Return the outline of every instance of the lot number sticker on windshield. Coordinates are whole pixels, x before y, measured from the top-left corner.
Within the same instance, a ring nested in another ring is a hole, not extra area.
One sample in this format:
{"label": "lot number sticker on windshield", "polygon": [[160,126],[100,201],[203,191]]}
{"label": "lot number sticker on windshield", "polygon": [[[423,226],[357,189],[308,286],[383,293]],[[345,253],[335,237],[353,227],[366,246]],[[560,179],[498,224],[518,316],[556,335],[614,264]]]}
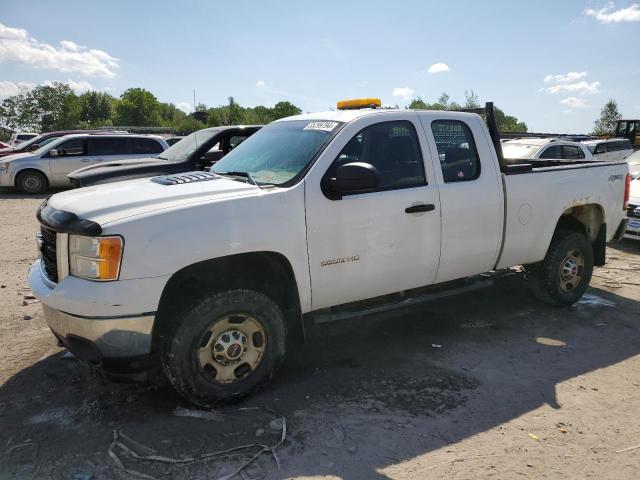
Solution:
{"label": "lot number sticker on windshield", "polygon": [[338,124],[337,122],[321,121],[310,122],[307,126],[305,126],[303,130],[309,130],[324,131],[329,132],[333,130]]}

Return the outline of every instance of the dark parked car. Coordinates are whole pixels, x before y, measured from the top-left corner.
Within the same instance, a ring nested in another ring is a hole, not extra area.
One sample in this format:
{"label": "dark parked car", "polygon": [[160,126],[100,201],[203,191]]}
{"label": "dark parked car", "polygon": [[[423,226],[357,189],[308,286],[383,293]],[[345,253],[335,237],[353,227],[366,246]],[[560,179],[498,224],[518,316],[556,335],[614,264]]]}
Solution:
{"label": "dark parked car", "polygon": [[144,177],[181,173],[205,169],[215,163],[243,141],[261,128],[261,126],[224,126],[204,129],[191,134],[167,149],[157,157],[114,161],[86,167],[72,172],[68,176],[74,186],[82,187]]}
{"label": "dark parked car", "polygon": [[0,150],[0,158],[10,155],[26,153],[34,151],[52,141],[60,137],[71,134],[113,133],[113,132],[102,130],[67,130],[65,131],[55,131],[42,134],[23,142],[16,146],[3,149]]}

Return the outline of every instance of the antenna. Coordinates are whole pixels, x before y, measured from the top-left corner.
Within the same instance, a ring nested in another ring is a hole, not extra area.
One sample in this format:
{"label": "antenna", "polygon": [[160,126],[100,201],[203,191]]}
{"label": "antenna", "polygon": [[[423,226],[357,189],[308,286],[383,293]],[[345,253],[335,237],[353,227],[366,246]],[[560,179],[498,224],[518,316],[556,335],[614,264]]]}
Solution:
{"label": "antenna", "polygon": [[197,111],[196,110],[196,97],[195,88],[193,91],[193,112]]}

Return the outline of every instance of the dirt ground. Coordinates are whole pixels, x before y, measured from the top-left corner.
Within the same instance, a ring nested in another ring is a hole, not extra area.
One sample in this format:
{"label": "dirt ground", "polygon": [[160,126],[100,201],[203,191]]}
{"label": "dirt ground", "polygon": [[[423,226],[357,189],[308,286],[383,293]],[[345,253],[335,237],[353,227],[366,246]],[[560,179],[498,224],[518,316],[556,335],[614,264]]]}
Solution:
{"label": "dirt ground", "polygon": [[136,478],[120,470],[108,453],[115,429],[181,464],[137,459],[119,448],[117,455],[126,468],[162,479],[216,479],[234,471],[260,447],[202,462],[186,462],[190,457],[243,445],[276,443],[281,432],[276,415],[286,418],[286,441],[277,451],[280,469],[271,453],[263,453],[234,479],[467,479],[490,478],[635,479],[640,477],[640,256],[640,243],[625,241],[608,249],[608,266],[596,269],[592,287],[579,304],[569,309],[555,309],[533,300],[522,279],[506,278],[490,289],[435,302],[419,309],[311,328],[309,342],[292,350],[282,371],[270,386],[252,398],[207,416],[189,406],[165,386],[115,384],[104,381],[77,360],[64,357],[44,323],[39,303],[31,297],[26,278],[27,268],[35,258],[35,210],[43,198],[25,198],[9,191],[0,193],[0,479],[87,479]]}

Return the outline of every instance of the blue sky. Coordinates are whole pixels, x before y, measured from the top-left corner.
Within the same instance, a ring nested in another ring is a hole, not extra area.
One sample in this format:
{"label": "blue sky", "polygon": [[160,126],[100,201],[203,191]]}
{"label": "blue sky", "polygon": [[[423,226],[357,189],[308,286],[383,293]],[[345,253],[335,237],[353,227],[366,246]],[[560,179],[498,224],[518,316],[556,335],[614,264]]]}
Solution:
{"label": "blue sky", "polygon": [[[343,1],[184,1],[163,6],[161,2],[129,1],[51,1],[3,0],[0,6],[0,96],[11,94],[16,88],[56,80],[67,81],[78,90],[92,88],[118,95],[128,87],[147,87],[161,100],[191,107],[195,88],[197,101],[210,105],[223,104],[231,94],[243,105],[271,104],[287,99],[307,111],[328,110],[338,99],[366,96],[380,97],[385,104],[405,106],[416,95],[433,102],[444,90],[454,100],[463,102],[465,90],[475,89],[481,101],[492,100],[539,132],[588,132],[607,98],[615,98],[624,116],[640,118],[640,4],[628,1],[612,3],[591,0],[519,1]],[[445,63],[438,73],[428,73],[431,65]]]}

